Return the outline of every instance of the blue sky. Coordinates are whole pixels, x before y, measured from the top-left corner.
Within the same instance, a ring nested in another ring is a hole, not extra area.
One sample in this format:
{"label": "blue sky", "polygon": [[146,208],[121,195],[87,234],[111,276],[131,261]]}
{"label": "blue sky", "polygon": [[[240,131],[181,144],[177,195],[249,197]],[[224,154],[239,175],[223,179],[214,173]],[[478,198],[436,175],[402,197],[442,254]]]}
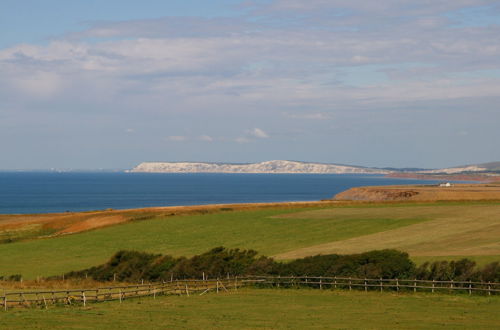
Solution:
{"label": "blue sky", "polygon": [[286,159],[377,166],[441,167],[499,160],[500,84],[500,3],[487,0],[383,0],[372,2],[354,0],[178,1],[120,1],[72,0],[22,1],[2,0],[0,4],[0,169],[80,168],[129,168],[143,161],[209,161],[250,162],[274,159]]}

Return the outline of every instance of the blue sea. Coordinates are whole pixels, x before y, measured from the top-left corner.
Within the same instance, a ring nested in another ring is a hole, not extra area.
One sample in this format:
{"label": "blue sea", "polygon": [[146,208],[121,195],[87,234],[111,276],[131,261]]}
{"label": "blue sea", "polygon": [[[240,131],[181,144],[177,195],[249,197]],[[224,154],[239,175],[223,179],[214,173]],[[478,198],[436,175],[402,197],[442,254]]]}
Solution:
{"label": "blue sea", "polygon": [[420,183],[431,184],[433,181],[387,178],[380,175],[294,174],[173,174],[125,173],[82,173],[70,172],[66,173],[44,172],[0,172],[0,214],[20,214],[99,210],[111,208],[122,209],[161,206],[192,205],[222,203],[246,203],[296,201],[312,201],[330,198],[336,194],[352,187],[371,185],[415,184]]}

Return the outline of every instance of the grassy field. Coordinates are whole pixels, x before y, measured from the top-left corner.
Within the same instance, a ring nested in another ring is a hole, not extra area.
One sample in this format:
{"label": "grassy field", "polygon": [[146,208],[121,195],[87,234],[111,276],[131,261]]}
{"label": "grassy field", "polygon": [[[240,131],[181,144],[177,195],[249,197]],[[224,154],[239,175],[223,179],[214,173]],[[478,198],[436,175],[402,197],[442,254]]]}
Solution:
{"label": "grassy field", "polygon": [[265,255],[276,255],[283,259],[319,253],[348,253],[392,247],[407,251],[419,261],[447,256],[477,256],[481,261],[500,260],[500,203],[496,202],[409,204],[370,204],[330,207],[319,209],[256,209],[192,215],[169,216],[125,223],[76,234],[4,244],[0,244],[0,275],[21,274],[26,278],[61,274],[68,271],[81,269],[102,263],[119,249],[132,249],[180,256],[201,253],[216,246],[252,248]]}
{"label": "grassy field", "polygon": [[138,329],[163,329],[167,328],[186,329],[202,328],[207,329],[323,329],[327,328],[344,329],[442,329],[492,329],[500,327],[500,297],[462,296],[431,294],[399,294],[368,292],[325,291],[303,289],[297,290],[268,290],[246,289],[235,293],[185,297],[160,297],[156,299],[148,298],[126,300],[121,304],[114,302],[95,304],[85,307],[52,307],[47,310],[35,309],[22,309],[0,312],[0,329],[65,329],[69,328],[86,329]]}
{"label": "grassy field", "polygon": [[[356,253],[371,250],[390,248],[396,248],[407,252],[412,256],[496,256],[500,254],[500,204],[481,205],[477,204],[453,205],[401,207],[395,207],[391,209],[390,214],[391,219],[397,218],[402,219],[419,216],[424,217],[431,220],[375,233],[317,245],[299,249],[280,254],[279,257],[289,259],[317,254],[338,253]],[[328,209],[322,210],[300,212],[282,216],[286,218],[330,219],[333,213],[339,215],[339,210]],[[373,208],[370,213],[371,217],[375,219],[388,216],[387,211],[381,208]],[[360,216],[364,212],[363,208],[353,210],[340,210],[347,216],[353,217]]]}

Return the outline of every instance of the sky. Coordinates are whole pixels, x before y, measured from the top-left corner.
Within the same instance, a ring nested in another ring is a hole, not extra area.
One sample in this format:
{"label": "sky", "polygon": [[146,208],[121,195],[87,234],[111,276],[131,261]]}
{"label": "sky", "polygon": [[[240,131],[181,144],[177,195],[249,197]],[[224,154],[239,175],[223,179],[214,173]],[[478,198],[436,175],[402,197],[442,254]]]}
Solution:
{"label": "sky", "polygon": [[255,162],[278,159],[385,167],[413,167],[436,168],[500,160],[500,0],[385,0],[371,1],[349,0],[168,0],[119,1],[75,0],[0,0],[0,169],[128,169],[144,161]]}

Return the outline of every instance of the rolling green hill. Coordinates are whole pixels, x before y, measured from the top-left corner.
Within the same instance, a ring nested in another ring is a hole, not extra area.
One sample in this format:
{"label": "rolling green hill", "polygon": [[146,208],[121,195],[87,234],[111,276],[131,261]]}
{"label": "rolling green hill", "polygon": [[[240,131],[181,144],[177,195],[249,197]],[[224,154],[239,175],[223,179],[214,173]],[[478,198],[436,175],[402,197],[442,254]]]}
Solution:
{"label": "rolling green hill", "polygon": [[500,202],[483,203],[380,204],[303,209],[273,209],[230,211],[200,215],[173,216],[125,223],[92,231],[63,236],[4,244],[0,244],[0,275],[21,274],[26,278],[61,274],[68,271],[81,269],[103,263],[119,249],[129,249],[175,255],[193,255],[221,245],[231,248],[252,248],[265,255],[274,255],[282,259],[290,259],[299,256],[326,253],[349,253],[389,247],[405,250],[420,260],[438,258],[442,256],[472,256],[485,260],[500,259]]}

